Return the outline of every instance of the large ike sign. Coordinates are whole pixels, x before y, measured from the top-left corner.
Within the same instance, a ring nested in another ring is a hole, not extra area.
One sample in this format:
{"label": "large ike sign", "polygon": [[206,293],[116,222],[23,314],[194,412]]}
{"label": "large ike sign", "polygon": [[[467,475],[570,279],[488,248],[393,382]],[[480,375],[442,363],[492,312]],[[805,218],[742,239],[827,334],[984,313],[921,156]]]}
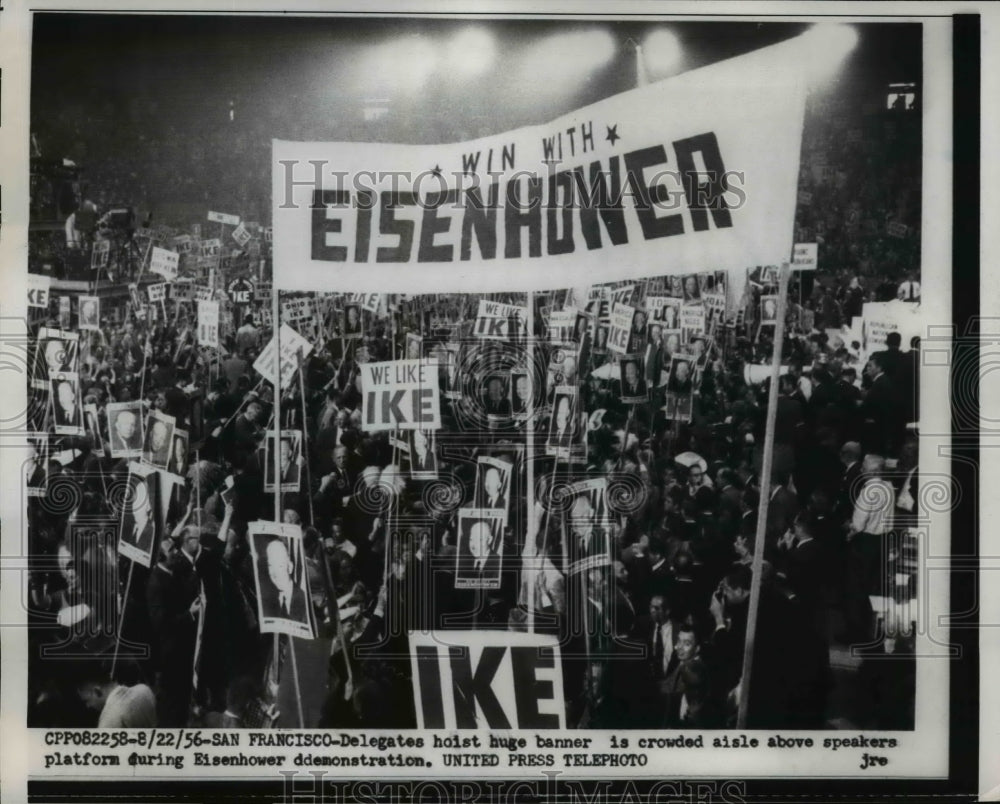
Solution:
{"label": "large ike sign", "polygon": [[536,634],[475,631],[410,632],[410,653],[418,727],[481,730],[510,729],[565,729],[564,701],[559,646],[556,637]]}
{"label": "large ike sign", "polygon": [[439,429],[441,425],[438,374],[438,366],[436,361],[424,359],[413,359],[361,364],[362,386],[362,426],[364,431],[399,430],[417,429],[430,430]]}

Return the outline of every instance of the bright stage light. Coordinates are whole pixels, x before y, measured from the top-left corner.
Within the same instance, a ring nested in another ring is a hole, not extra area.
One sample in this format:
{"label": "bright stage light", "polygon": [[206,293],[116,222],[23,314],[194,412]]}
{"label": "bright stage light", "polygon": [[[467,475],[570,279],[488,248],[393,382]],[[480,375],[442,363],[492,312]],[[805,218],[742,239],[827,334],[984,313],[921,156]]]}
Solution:
{"label": "bright stage light", "polygon": [[398,93],[413,93],[420,89],[437,67],[438,59],[437,50],[432,43],[420,35],[410,35],[387,41],[366,50],[356,65],[359,90],[368,93],[378,92],[392,95]]}
{"label": "bright stage light", "polygon": [[814,84],[830,78],[840,67],[843,61],[856,46],[859,39],[857,29],[848,24],[820,23],[797,38],[801,46],[800,57],[805,73]]}
{"label": "bright stage light", "polygon": [[568,84],[576,84],[589,73],[607,64],[617,52],[614,38],[607,30],[596,28],[588,30],[575,31],[547,37],[536,44],[523,58],[520,71],[523,81],[532,83],[532,90],[549,90],[560,91],[566,89]]}
{"label": "bright stage light", "polygon": [[651,78],[663,78],[673,73],[681,63],[682,50],[679,39],[671,30],[664,28],[652,30],[644,39],[642,45],[642,53],[644,57],[645,65]]}
{"label": "bright stage light", "polygon": [[492,36],[487,32],[478,28],[470,28],[461,31],[451,40],[446,49],[446,64],[449,70],[463,77],[474,77],[481,74],[492,65],[496,55],[496,45]]}
{"label": "bright stage light", "polygon": [[421,88],[437,66],[438,56],[435,47],[421,35],[411,35],[390,44],[383,69],[391,69],[396,82],[404,91],[415,91]]}

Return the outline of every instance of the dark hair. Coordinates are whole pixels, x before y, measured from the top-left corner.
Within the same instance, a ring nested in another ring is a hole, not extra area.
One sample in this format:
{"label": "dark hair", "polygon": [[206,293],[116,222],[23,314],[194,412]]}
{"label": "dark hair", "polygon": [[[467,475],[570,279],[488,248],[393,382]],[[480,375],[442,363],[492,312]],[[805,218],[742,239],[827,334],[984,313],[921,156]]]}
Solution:
{"label": "dark hair", "polygon": [[739,589],[747,591],[750,589],[752,578],[752,571],[750,567],[745,565],[739,565],[728,572],[725,578],[727,585],[733,589]]}

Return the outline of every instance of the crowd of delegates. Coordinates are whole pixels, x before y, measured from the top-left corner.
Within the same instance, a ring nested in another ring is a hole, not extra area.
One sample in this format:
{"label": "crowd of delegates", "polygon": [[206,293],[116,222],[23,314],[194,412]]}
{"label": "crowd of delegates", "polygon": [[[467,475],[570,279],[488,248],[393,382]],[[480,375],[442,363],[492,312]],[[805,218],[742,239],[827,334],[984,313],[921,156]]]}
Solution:
{"label": "crowd of delegates", "polygon": [[[666,342],[644,354],[645,405],[624,404],[614,381],[601,378],[593,349],[564,364],[560,382],[577,386],[588,429],[583,463],[556,466],[542,448],[550,417],[561,417],[552,393],[536,400],[536,510],[528,517],[525,466],[510,449],[525,444],[524,425],[491,429],[490,418],[518,413],[518,398],[487,387],[479,417],[480,382],[497,359],[486,344],[474,344],[461,373],[462,397],[442,399],[442,427],[436,434],[437,480],[418,480],[387,436],[362,429],[358,362],[409,355],[406,328],[367,314],[364,335],[349,350],[329,327],[304,364],[304,399],[294,381],[281,404],[282,428],[306,434],[298,491],[281,493],[278,517],[303,528],[310,594],[323,652],[298,663],[322,663],[323,705],[306,712],[307,725],[381,727],[415,724],[406,630],[447,627],[466,629],[536,630],[561,635],[567,723],[581,727],[723,726],[732,723],[739,691],[760,486],[766,389],[746,380],[745,366],[768,362],[773,346],[766,329],[690,346],[701,362],[689,423],[666,420],[654,366],[665,366]],[[28,501],[32,640],[29,710],[32,725],[185,725],[264,726],[275,722],[273,704],[290,665],[288,640],[261,634],[248,524],[276,517],[260,447],[274,415],[273,390],[251,367],[271,332],[245,322],[225,340],[222,357],[195,344],[193,307],[168,300],[158,323],[105,317],[100,331],[80,333],[80,403],[95,406],[100,436],[53,436],[29,467],[29,484],[46,490]],[[826,334],[852,324],[866,301],[919,300],[920,194],[920,115],[859,107],[854,95],[808,99],[794,240],[819,243],[819,272],[791,292],[795,314],[783,350],[789,370],[780,383],[749,726],[822,726],[831,715],[831,645],[871,647],[855,683],[857,725],[896,728],[912,723],[913,697],[905,661],[877,662],[875,653],[908,653],[907,639],[879,640],[871,604],[905,563],[905,530],[917,517],[917,449],[908,424],[917,420],[918,342],[906,353],[892,337],[885,350],[862,362],[859,343]],[[213,119],[164,115],[160,99],[149,95],[126,104],[73,83],[32,119],[35,153],[68,157],[83,167],[67,204],[59,183],[32,176],[32,222],[59,220],[59,228],[30,233],[30,270],[59,277],[89,269],[88,245],[68,243],[61,216],[85,199],[100,216],[119,204],[150,210],[187,232],[210,209],[241,210],[245,219],[268,220],[271,184],[245,167],[269,162],[272,138],[379,141],[383,131],[309,129],[290,96],[287,108],[219,108]],[[108,404],[133,400],[173,417],[199,447],[171,469],[185,480],[169,499],[149,569],[115,553],[130,460],[109,457]],[[515,462],[499,589],[454,589],[459,508],[473,504],[477,457],[498,454]],[[558,493],[570,481],[600,477],[627,494],[612,497],[606,565],[570,574],[564,544],[576,533]],[[425,348],[453,336],[443,324],[469,318],[476,301],[456,296],[412,301]],[[115,248],[108,273],[124,284],[135,270]],[[441,136],[459,140],[496,131],[490,120],[483,130]],[[43,420],[46,405],[33,388],[33,414]],[[111,532],[76,524],[116,522]],[[83,603],[89,613],[82,624],[71,615]],[[296,725],[287,707],[276,724]]]}
{"label": "crowd of delegates", "polygon": [[[272,192],[268,173],[247,173],[246,164],[270,164],[272,140],[375,142],[406,141],[413,133],[405,116],[365,122],[361,115],[313,116],[291,94],[263,107],[256,97],[238,94],[191,116],[187,107],[174,108],[151,88],[139,87],[126,101],[92,86],[49,84],[50,97],[35,99],[32,118],[33,151],[46,160],[70,160],[81,168],[74,189],[90,197],[102,214],[112,207],[129,206],[186,230],[204,220],[204,209],[239,210],[247,220],[268,220]],[[794,242],[819,242],[820,269],[826,273],[843,270],[868,282],[870,294],[883,276],[899,276],[920,261],[921,116],[916,110],[900,111],[886,108],[884,88],[845,86],[808,95],[806,107]],[[68,215],[72,201],[59,203],[60,183],[39,172],[32,176],[32,222]],[[76,256],[58,233],[31,232],[28,245],[58,276]],[[467,140],[494,134],[507,122],[495,109],[476,117],[468,110],[469,119],[460,130],[440,131],[440,143]],[[429,135],[439,123],[433,114],[422,121]],[[900,224],[903,228],[890,234],[889,224]]]}
{"label": "crowd of delegates", "polygon": [[[491,408],[488,378],[517,345],[463,338],[460,324],[478,300],[455,296],[408,299],[397,322],[365,312],[364,337],[349,342],[326,330],[281,399],[281,428],[305,433],[295,490],[281,493],[278,516],[302,527],[309,595],[322,646],[323,704],[305,715],[306,725],[387,727],[415,725],[406,631],[449,628],[539,631],[560,636],[567,724],[582,727],[720,727],[733,723],[739,695],[763,457],[766,384],[747,384],[744,368],[770,353],[768,338],[721,337],[688,345],[700,358],[690,421],[670,422],[663,409],[663,388],[651,377],[646,404],[624,404],[618,381],[603,379],[587,336],[553,383],[577,386],[587,426],[585,455],[579,464],[556,463],[542,448],[554,409],[552,388],[536,397],[535,511],[527,511],[524,420]],[[102,725],[269,725],[281,673],[287,681],[289,640],[260,634],[257,589],[247,533],[249,522],[276,519],[274,494],[265,493],[264,434],[273,427],[273,392],[252,367],[271,333],[247,320],[226,338],[221,357],[195,343],[191,307],[169,303],[167,320],[150,326],[133,318],[80,335],[80,392],[83,404],[96,406],[101,448],[92,434],[52,439],[44,495],[28,499],[33,640],[30,716],[34,725],[86,724],[98,708]],[[891,596],[905,557],[904,533],[918,508],[915,381],[920,345],[904,353],[896,336],[862,365],[849,345],[792,327],[783,346],[788,371],[780,380],[748,725],[760,727],[822,727],[830,717],[831,644],[906,654],[907,636],[883,644],[870,598]],[[149,569],[115,554],[129,460],[110,458],[107,404],[139,399],[192,433],[199,449],[173,467],[184,479],[169,495]],[[461,371],[442,374],[442,428],[435,433],[437,478],[420,481],[389,435],[362,429],[360,362],[394,359],[458,339],[463,341]],[[474,504],[478,457],[501,455],[514,462],[499,589],[455,589],[458,511]],[[605,561],[575,574],[567,564],[580,522],[559,500],[566,483],[604,477],[609,487]],[[891,707],[876,695],[857,710],[867,725],[902,727],[912,715],[912,696]],[[875,665],[854,684],[859,700],[887,678]],[[61,627],[79,603],[87,603],[87,623]],[[106,664],[46,660],[43,656],[103,656]],[[73,526],[91,521],[114,521],[112,534]],[[208,390],[195,415],[195,389]],[[286,709],[277,724],[295,725]]]}

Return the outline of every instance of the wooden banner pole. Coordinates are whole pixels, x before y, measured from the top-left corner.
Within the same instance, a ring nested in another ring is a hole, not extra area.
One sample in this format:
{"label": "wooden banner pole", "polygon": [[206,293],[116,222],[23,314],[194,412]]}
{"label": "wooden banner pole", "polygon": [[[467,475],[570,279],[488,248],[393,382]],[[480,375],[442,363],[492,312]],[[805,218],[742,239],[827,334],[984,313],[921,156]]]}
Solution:
{"label": "wooden banner pole", "polygon": [[133,574],[135,564],[134,560],[130,560],[130,564],[125,591],[123,596],[121,610],[118,620],[118,626],[116,630],[115,647],[110,673],[112,680],[114,677],[119,652],[121,637],[121,631],[124,621],[125,610],[126,610]]}
{"label": "wooden banner pole", "polygon": [[771,366],[767,413],[760,484],[760,501],[757,520],[751,584],[738,711],[738,728],[746,729],[752,679],[754,646],[759,610],[767,518],[771,488],[771,478],[779,381],[785,325],[788,289],[789,268],[786,262],[781,268],[773,353]]}

